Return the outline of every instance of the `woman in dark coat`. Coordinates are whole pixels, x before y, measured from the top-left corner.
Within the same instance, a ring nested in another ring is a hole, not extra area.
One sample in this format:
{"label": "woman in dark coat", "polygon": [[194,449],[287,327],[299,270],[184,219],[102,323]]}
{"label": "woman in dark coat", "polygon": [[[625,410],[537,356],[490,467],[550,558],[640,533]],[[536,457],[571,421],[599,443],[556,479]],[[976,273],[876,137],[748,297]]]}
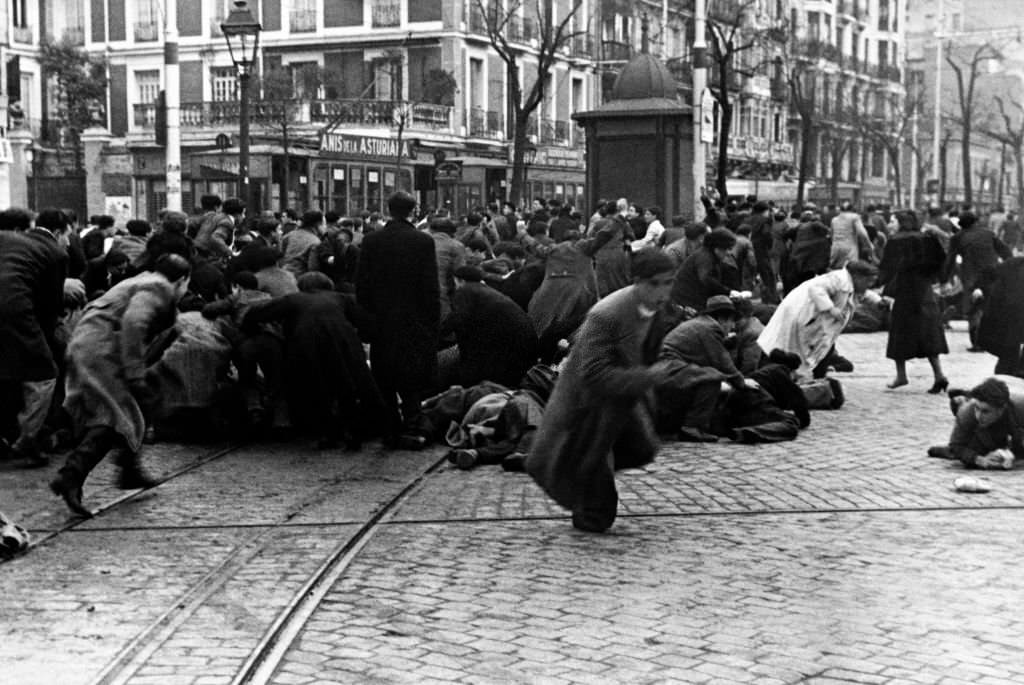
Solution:
{"label": "woman in dark coat", "polygon": [[899,230],[887,243],[880,268],[879,282],[885,285],[884,294],[894,299],[886,356],[896,363],[896,378],[886,386],[893,389],[907,384],[906,361],[913,358],[927,358],[934,374],[934,383],[928,393],[938,394],[948,387],[948,382],[943,373],[938,355],[948,353],[939,304],[931,286],[939,277],[945,257],[941,245],[933,236],[920,232],[916,217],[911,211],[897,213]]}
{"label": "woman in dark coat", "polygon": [[985,288],[985,312],[981,319],[978,334],[978,342],[984,350],[998,357],[994,373],[1024,377],[1024,357],[1021,350],[1024,343],[1024,300],[1020,297],[1024,289],[1024,257],[1013,257],[996,267],[994,280]]}
{"label": "woman in dark coat", "polygon": [[299,277],[300,292],[255,305],[245,315],[243,327],[247,328],[274,321],[282,322],[286,342],[284,372],[285,393],[293,424],[322,436],[319,446],[326,449],[335,446],[343,436],[349,449],[358,449],[362,439],[376,433],[385,415],[384,401],[371,375],[355,323],[361,318],[353,297],[332,291],[335,284],[321,272],[311,272]]}

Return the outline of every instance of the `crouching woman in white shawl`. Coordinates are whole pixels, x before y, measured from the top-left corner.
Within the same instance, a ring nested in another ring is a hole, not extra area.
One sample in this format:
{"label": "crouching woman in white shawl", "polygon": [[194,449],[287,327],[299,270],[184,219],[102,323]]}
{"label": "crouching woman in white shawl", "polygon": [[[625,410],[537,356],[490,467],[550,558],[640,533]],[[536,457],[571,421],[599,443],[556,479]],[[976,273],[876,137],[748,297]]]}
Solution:
{"label": "crouching woman in white shawl", "polygon": [[802,379],[810,379],[813,370],[827,355],[852,316],[860,299],[881,300],[878,295],[867,290],[877,279],[878,268],[866,262],[853,261],[841,269],[830,271],[804,282],[792,290],[780,304],[758,339],[759,346],[767,353],[778,349],[798,355],[803,361],[796,375]]}

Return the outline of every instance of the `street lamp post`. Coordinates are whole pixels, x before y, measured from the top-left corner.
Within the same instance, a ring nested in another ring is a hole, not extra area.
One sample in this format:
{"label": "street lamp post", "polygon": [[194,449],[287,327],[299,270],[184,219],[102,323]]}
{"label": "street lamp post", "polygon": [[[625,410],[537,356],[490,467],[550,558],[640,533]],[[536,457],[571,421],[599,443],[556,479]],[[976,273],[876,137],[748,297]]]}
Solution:
{"label": "street lamp post", "polygon": [[251,204],[249,169],[249,98],[250,78],[257,57],[261,25],[255,18],[244,0],[237,0],[234,7],[221,25],[221,29],[229,48],[230,55],[238,76],[240,101],[239,144],[239,197],[246,205],[250,213],[255,209]]}

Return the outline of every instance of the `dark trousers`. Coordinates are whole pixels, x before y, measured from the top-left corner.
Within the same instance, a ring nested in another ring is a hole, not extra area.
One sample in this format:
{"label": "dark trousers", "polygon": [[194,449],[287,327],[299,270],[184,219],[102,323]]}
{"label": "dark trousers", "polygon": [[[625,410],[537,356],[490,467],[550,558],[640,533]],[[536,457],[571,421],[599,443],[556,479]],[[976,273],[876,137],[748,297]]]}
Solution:
{"label": "dark trousers", "polygon": [[405,385],[399,388],[391,373],[378,374],[374,373],[375,380],[383,398],[387,417],[384,423],[386,434],[396,438],[405,429],[410,429],[415,426],[421,411],[421,402],[425,392],[421,388]]}
{"label": "dark trousers", "polygon": [[664,389],[658,395],[659,431],[664,434],[675,434],[682,426],[710,432],[715,417],[721,390],[721,381],[711,380],[705,382],[689,383],[684,390],[678,388]]}
{"label": "dark trousers", "polygon": [[130,450],[123,437],[111,428],[107,427],[94,427],[89,429],[79,445],[68,456],[65,464],[60,470],[61,477],[80,486],[92,471],[109,452],[115,451],[115,459],[121,468],[137,466],[138,455]]}
{"label": "dark trousers", "polygon": [[267,332],[260,332],[243,340],[237,348],[235,361],[238,372],[239,384],[248,410],[258,409],[262,407],[262,399],[258,379],[258,369],[263,372],[265,394],[269,398],[279,397],[283,373],[283,344],[279,338]]}
{"label": "dark trousers", "polygon": [[758,274],[761,280],[761,302],[769,304],[778,304],[780,300],[777,288],[777,278],[769,259],[766,255],[763,259],[757,259],[757,268]]}

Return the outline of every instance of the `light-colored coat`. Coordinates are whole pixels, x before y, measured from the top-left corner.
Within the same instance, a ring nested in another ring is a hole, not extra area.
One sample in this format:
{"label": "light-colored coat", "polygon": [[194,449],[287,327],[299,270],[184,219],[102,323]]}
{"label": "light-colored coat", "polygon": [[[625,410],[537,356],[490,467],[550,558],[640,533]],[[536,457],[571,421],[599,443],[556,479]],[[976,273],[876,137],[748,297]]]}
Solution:
{"label": "light-colored coat", "polygon": [[119,283],[88,305],[68,344],[67,393],[64,405],[76,430],[81,432],[94,427],[109,427],[124,438],[129,448],[136,452],[140,449],[146,422],[141,408],[129,390],[129,383],[145,378],[148,348],[159,333],[174,325],[176,310],[175,289],[167,278],[155,272],[146,272]]}
{"label": "light-colored coat", "polygon": [[[797,372],[798,376],[809,378],[813,369],[825,358],[833,344],[852,317],[859,299],[855,294],[853,282],[849,273],[845,268],[827,272],[800,284],[786,296],[775,312],[758,339],[758,343],[766,355],[776,348],[799,355],[803,363]],[[837,318],[828,312],[834,307],[841,312]]]}
{"label": "light-colored coat", "polygon": [[832,244],[831,251],[830,268],[837,269],[844,267],[847,263],[859,259],[861,245],[870,246],[869,237],[859,214],[851,211],[844,211],[831,220],[831,234]]}

